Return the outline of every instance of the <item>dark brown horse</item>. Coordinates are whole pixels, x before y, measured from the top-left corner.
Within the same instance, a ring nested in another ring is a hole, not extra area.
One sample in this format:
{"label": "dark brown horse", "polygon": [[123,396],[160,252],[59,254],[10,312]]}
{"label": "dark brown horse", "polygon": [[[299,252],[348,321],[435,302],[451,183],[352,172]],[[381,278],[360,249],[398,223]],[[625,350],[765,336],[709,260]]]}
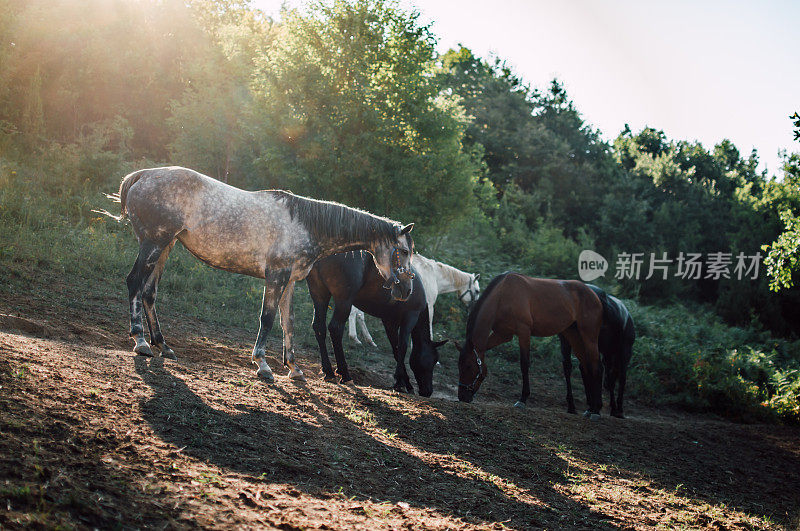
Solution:
{"label": "dark brown horse", "polygon": [[[610,414],[615,417],[624,418],[623,409],[623,400],[628,364],[631,358],[636,334],[633,320],[628,310],[620,300],[594,285],[586,284],[589,288],[593,290],[600,300],[603,307],[603,323],[599,334],[598,345],[604,364],[605,386],[610,396]],[[571,357],[571,347],[564,337],[560,335],[563,368],[567,389],[567,400],[568,412],[576,413],[572,392],[571,381],[572,362]]]}
{"label": "dark brown horse", "polygon": [[528,372],[530,343],[531,336],[544,337],[562,334],[570,344],[578,357],[586,391],[588,409],[592,419],[598,419],[602,404],[601,385],[601,369],[598,341],[603,309],[597,295],[583,283],[578,281],[533,278],[507,271],[493,279],[468,316],[466,340],[459,353],[459,400],[470,402],[487,375],[485,356],[487,350],[509,341],[516,335],[519,341],[522,382],[521,398],[514,406],[523,407],[530,393]]}

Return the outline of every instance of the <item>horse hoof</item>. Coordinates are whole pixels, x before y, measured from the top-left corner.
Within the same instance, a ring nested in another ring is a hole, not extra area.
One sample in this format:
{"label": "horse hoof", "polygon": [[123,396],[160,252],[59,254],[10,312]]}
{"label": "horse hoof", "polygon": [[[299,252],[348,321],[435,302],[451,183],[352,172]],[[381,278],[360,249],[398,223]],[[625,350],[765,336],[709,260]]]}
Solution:
{"label": "horse hoof", "polygon": [[600,421],[601,417],[600,414],[595,413],[591,413],[588,418],[589,418],[589,420],[593,422],[597,422]]}
{"label": "horse hoof", "polygon": [[336,375],[334,374],[324,374],[323,379],[328,382],[335,382],[336,380]]}
{"label": "horse hoof", "polygon": [[373,341],[368,341],[368,345],[372,347],[376,347],[377,349],[377,344]]}
{"label": "horse hoof", "polygon": [[133,350],[134,353],[150,357],[152,357],[153,353],[150,346],[143,339],[142,341],[137,341],[137,343]]}
{"label": "horse hoof", "polygon": [[620,411],[614,411],[616,412],[611,412],[610,415],[617,418],[624,419],[625,417],[625,415]]}
{"label": "horse hoof", "polygon": [[568,413],[571,414],[577,414],[577,412],[575,408],[570,408],[569,410],[568,408]]}
{"label": "horse hoof", "polygon": [[161,350],[161,356],[164,358],[172,360],[177,360],[177,357],[175,353],[171,348],[164,346]]}
{"label": "horse hoof", "polygon": [[274,382],[274,376],[271,370],[262,368],[257,371],[257,376],[264,380],[265,382],[272,383]]}
{"label": "horse hoof", "polygon": [[303,373],[300,369],[292,369],[289,374],[288,377],[292,380],[305,382],[307,380],[306,379]]}
{"label": "horse hoof", "polygon": [[348,374],[342,376],[340,382],[341,384],[345,384],[352,381],[353,380],[351,376]]}
{"label": "horse hoof", "polygon": [[516,401],[513,407],[520,409],[524,409],[526,408],[526,404],[525,403],[520,401]]}

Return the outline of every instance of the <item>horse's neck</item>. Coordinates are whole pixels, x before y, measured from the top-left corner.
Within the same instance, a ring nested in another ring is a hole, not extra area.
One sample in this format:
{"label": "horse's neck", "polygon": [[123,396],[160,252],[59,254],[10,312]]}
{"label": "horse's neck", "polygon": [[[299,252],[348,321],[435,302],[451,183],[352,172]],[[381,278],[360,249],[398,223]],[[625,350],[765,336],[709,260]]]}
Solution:
{"label": "horse's neck", "polygon": [[335,254],[352,251],[357,251],[364,250],[368,252],[372,252],[376,246],[375,242],[364,240],[356,240],[343,243],[334,240],[326,242],[320,242],[320,247],[322,250],[322,257],[326,257]]}
{"label": "horse's neck", "polygon": [[470,276],[466,273],[446,264],[439,262],[435,262],[434,270],[439,294],[460,291],[465,291],[469,286]]}
{"label": "horse's neck", "polygon": [[306,228],[323,257],[342,252],[360,250],[372,251],[383,242],[390,241],[396,237],[396,224],[390,220],[336,203],[312,199],[283,193],[282,198],[288,205],[293,217],[297,217]]}

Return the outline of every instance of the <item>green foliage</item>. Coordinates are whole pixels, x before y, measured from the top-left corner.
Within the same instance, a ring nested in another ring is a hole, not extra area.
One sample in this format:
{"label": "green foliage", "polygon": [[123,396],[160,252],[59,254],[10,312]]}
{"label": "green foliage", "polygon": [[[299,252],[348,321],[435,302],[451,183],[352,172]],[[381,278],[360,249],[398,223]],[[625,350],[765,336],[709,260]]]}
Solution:
{"label": "green foliage", "polygon": [[780,218],[785,224],[785,228],[776,241],[769,245],[762,246],[768,253],[765,263],[769,274],[772,278],[770,282],[770,288],[775,291],[793,286],[793,272],[797,270],[800,263],[800,255],[798,251],[800,247],[800,218],[796,217],[790,210],[780,212]]}
{"label": "green foliage", "polygon": [[[784,190],[795,203],[794,208],[788,208],[780,211],[780,217],[784,225],[784,230],[772,244],[762,246],[769,253],[766,262],[771,279],[769,288],[776,291],[786,288],[790,288],[794,285],[793,273],[800,269],[800,210],[797,206],[797,202],[800,201],[800,154],[796,153],[787,157],[784,166]],[[795,134],[795,140],[800,141],[800,115],[795,112],[790,118],[794,119]]]}
{"label": "green foliage", "polygon": [[637,337],[628,377],[630,395],[646,403],[678,406],[694,410],[710,410],[728,417],[743,419],[763,419],[775,415],[792,422],[800,421],[797,410],[800,360],[800,343],[770,340],[768,335],[752,328],[746,329],[728,327],[706,310],[676,306],[659,308],[641,306],[626,300],[637,326]]}
{"label": "green foliage", "polygon": [[418,15],[401,12],[392,2],[356,0],[313,5],[305,14],[298,11],[286,12],[277,38],[262,59],[255,86],[268,145],[256,162],[269,184],[287,187],[298,193],[338,200],[385,215],[417,222],[421,232],[437,233],[462,216],[472,203],[471,189],[478,175],[478,164],[460,148],[466,120],[460,108],[431,74],[435,60],[434,38],[427,28],[418,24]]}

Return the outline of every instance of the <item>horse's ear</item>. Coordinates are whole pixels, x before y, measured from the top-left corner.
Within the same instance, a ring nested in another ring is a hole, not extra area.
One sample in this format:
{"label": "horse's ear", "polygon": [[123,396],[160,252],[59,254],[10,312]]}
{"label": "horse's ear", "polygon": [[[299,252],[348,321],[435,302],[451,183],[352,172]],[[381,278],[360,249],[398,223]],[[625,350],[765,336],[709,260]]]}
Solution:
{"label": "horse's ear", "polygon": [[474,277],[475,282],[476,281],[479,280],[480,277],[480,273],[476,273]]}
{"label": "horse's ear", "polygon": [[414,225],[414,223],[410,223],[402,227],[399,234],[402,235],[409,233],[413,229]]}
{"label": "horse's ear", "polygon": [[449,341],[446,339],[444,340],[435,342],[434,344],[433,342],[433,347],[437,349],[447,343]]}

